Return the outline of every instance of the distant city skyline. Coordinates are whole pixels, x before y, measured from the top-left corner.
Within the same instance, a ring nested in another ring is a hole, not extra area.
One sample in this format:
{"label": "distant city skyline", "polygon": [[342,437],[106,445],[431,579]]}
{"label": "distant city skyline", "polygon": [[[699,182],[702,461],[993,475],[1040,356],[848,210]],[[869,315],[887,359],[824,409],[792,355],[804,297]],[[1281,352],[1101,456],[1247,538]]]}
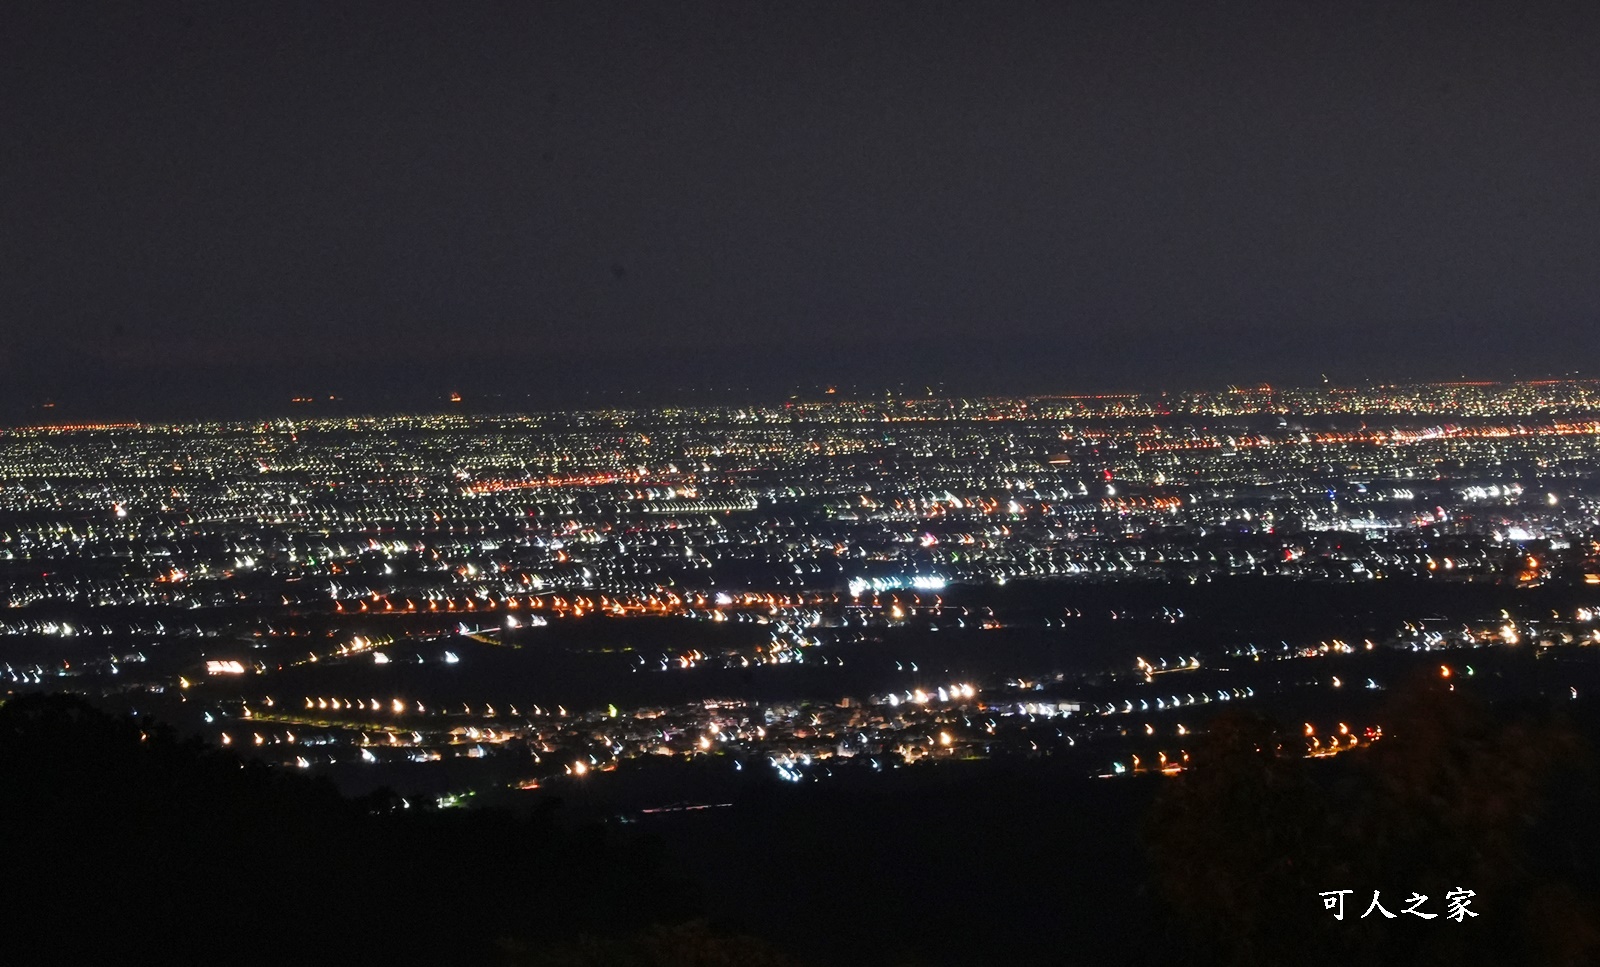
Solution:
{"label": "distant city skyline", "polygon": [[890,403],[971,405],[1079,400],[1094,417],[1197,413],[1213,407],[1232,415],[1260,412],[1299,414],[1370,412],[1413,415],[1502,416],[1523,412],[1584,414],[1600,409],[1600,379],[1576,374],[1508,379],[1470,373],[1444,379],[1336,380],[1326,377],[1300,382],[1238,381],[1232,383],[1184,387],[1056,386],[1025,392],[996,389],[968,391],[942,383],[854,384],[845,382],[732,386],[716,385],[518,392],[499,383],[435,392],[416,385],[363,392],[304,392],[291,396],[235,394],[204,398],[158,398],[139,405],[95,408],[49,400],[14,409],[0,424],[4,428],[124,426],[147,424],[337,419],[394,416],[556,414],[612,409],[638,411],[661,407],[692,412],[698,408],[747,407],[753,412],[795,405],[860,405],[876,408]]}

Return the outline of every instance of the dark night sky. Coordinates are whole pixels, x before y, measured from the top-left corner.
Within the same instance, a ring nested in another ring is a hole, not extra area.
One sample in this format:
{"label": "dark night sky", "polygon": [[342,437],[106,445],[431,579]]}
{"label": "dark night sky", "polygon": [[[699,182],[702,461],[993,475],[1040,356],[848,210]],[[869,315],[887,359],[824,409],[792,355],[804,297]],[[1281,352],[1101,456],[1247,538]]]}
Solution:
{"label": "dark night sky", "polygon": [[70,412],[127,413],[317,394],[534,393],[542,402],[583,401],[582,391],[913,381],[981,391],[1180,387],[1235,381],[1560,372],[1588,366],[1600,329],[1600,6],[1592,3],[669,3],[50,3],[0,7],[0,400],[14,412],[49,395]]}

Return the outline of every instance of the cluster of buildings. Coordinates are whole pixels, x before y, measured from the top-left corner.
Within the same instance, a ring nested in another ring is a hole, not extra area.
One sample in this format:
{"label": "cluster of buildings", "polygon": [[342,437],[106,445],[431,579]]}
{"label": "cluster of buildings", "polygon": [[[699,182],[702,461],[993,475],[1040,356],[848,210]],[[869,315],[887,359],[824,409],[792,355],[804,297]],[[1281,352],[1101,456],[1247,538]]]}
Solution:
{"label": "cluster of buildings", "polygon": [[[812,679],[778,702],[726,677],[777,666],[844,669],[855,637],[1002,630],[1019,622],[998,596],[1008,584],[1195,586],[1247,578],[1312,583],[1443,582],[1514,588],[1600,584],[1600,384],[1564,381],[1279,390],[1260,386],[1178,396],[802,399],[775,406],[6,429],[0,440],[0,679],[13,688],[63,687],[129,697],[191,718],[217,740],[302,766],[494,757],[514,748],[522,783],[609,769],[638,756],[723,756],[799,779],[818,763],[860,762],[877,769],[920,760],[1071,748],[1124,734],[1104,723],[1135,696],[1070,677],[1065,663],[1048,685],[989,667],[986,680],[870,668],[824,695]],[[508,665],[572,647],[587,656],[584,675],[678,675],[683,689],[715,689],[667,703],[545,705],[561,684],[548,676],[519,696],[513,672],[475,701],[428,691],[481,651]],[[1159,698],[1160,712],[1233,699],[1277,684],[1241,679]],[[404,666],[410,691],[399,696],[384,677]],[[1175,745],[1156,762],[1177,769],[1188,751]],[[1128,688],[1151,684],[1128,656]]]}

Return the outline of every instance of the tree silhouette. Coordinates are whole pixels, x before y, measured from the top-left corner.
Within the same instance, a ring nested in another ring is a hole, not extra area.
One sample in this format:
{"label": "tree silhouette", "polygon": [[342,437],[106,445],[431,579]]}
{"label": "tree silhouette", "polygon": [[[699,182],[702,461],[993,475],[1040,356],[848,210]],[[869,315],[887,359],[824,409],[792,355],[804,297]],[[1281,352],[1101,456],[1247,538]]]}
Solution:
{"label": "tree silhouette", "polygon": [[[1162,791],[1147,819],[1145,835],[1159,892],[1193,931],[1203,952],[1217,962],[1236,965],[1292,963],[1452,964],[1585,963],[1598,954],[1594,899],[1550,860],[1549,843],[1587,837],[1577,850],[1592,857],[1595,837],[1577,817],[1593,806],[1589,757],[1568,726],[1538,706],[1492,708],[1435,680],[1420,680],[1394,693],[1385,716],[1385,737],[1373,746],[1326,761],[1304,759],[1303,739],[1258,716],[1232,711],[1217,718],[1193,754],[1193,768]],[[1447,891],[1473,889],[1476,918],[1426,920],[1401,914],[1413,892],[1430,897],[1421,910],[1443,915]],[[1551,817],[1547,808],[1557,778],[1569,788],[1589,789],[1563,815]],[[1320,893],[1346,889],[1343,921],[1324,908]],[[1363,917],[1376,889],[1395,918]]]}
{"label": "tree silhouette", "polygon": [[1156,801],[1145,823],[1157,889],[1187,922],[1224,954],[1225,962],[1242,965],[1306,962],[1296,956],[1321,926],[1310,911],[1284,902],[1285,898],[1315,898],[1327,885],[1336,860],[1325,844],[1332,817],[1327,804],[1310,779],[1295,736],[1286,737],[1294,746],[1287,756],[1281,748],[1286,738],[1272,721],[1248,712],[1231,710],[1215,719],[1193,754],[1194,768],[1173,782]]}

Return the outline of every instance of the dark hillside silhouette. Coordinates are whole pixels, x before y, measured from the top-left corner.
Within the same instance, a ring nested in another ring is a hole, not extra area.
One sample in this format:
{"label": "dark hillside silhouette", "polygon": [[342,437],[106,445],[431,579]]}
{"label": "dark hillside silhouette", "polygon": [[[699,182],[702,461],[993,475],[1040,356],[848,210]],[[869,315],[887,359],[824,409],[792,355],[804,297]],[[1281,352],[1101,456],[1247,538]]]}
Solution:
{"label": "dark hillside silhouette", "polygon": [[[1397,690],[1385,721],[1392,723],[1375,747],[1331,761],[1305,759],[1303,735],[1255,714],[1231,713],[1218,717],[1194,755],[1194,768],[1169,786],[1151,811],[1145,830],[1158,887],[1218,964],[1585,964],[1600,954],[1600,912],[1593,893],[1595,778],[1591,759],[1572,726],[1541,707],[1489,707],[1435,679]],[[1472,889],[1477,917],[1448,921],[1445,894],[1457,888]],[[1427,895],[1431,920],[1401,914],[1413,892]],[[1320,893],[1345,889],[1343,921],[1324,908]],[[1367,912],[1375,889],[1394,920]]]}

